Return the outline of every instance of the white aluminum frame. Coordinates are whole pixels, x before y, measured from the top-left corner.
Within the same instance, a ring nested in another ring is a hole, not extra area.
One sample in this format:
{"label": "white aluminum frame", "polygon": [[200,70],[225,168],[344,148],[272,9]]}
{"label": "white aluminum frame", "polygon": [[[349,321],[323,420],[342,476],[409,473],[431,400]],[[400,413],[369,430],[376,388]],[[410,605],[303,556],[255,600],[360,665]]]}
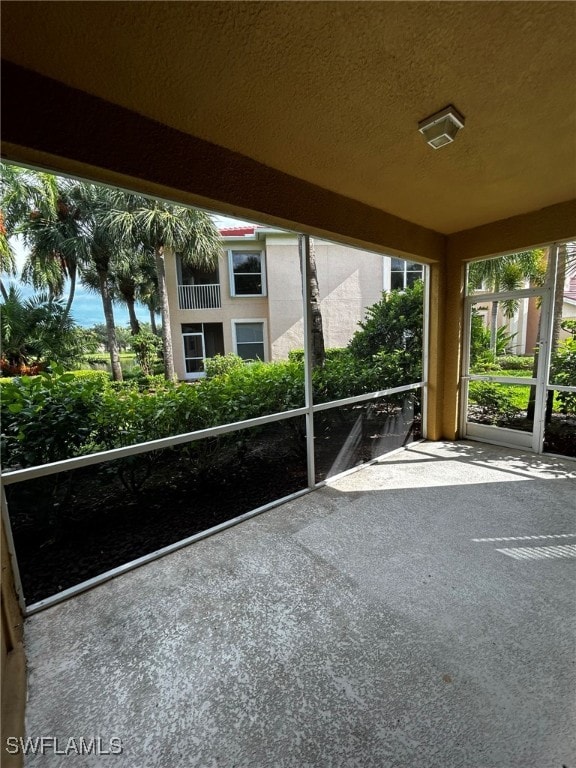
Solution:
{"label": "white aluminum frame", "polygon": [[[23,614],[27,616],[54,605],[119,575],[211,535],[308,493],[333,481],[338,477],[378,461],[383,457],[377,457],[364,464],[353,467],[334,477],[316,483],[314,447],[314,413],[397,394],[422,389],[422,419],[424,423],[426,405],[429,325],[426,315],[429,305],[429,275],[427,266],[423,265],[426,290],[423,363],[426,374],[423,381],[323,403],[313,404],[312,383],[312,370],[309,341],[311,330],[309,292],[309,282],[307,278],[309,236],[300,235],[300,252],[303,281],[304,323],[305,343],[304,358],[305,382],[304,386],[305,406],[295,409],[131,445],[42,465],[4,472],[2,478],[1,503],[17,592]],[[237,517],[124,564],[26,607],[18,566],[4,486],[149,452],[294,418],[305,416],[307,433],[307,475],[308,487],[245,513]],[[235,343],[235,323],[240,322],[258,322],[263,324],[265,350],[268,343],[266,318],[239,318],[231,321]]]}
{"label": "white aluminum frame", "polygon": [[[459,436],[465,438],[507,447],[526,449],[538,454],[543,453],[547,394],[551,390],[576,392],[576,387],[560,388],[548,383],[548,375],[551,358],[551,343],[558,250],[558,243],[553,243],[548,246],[550,250],[548,277],[544,285],[536,288],[528,288],[515,291],[474,293],[466,296],[464,303],[464,326],[461,373],[461,391]],[[469,370],[471,324],[472,306],[478,303],[496,301],[500,302],[509,299],[519,300],[534,297],[542,297],[537,377],[500,376],[481,374],[471,374]],[[470,381],[484,381],[515,385],[536,386],[536,394],[533,426],[531,432],[526,432],[490,425],[475,424],[467,421],[468,397]]]}

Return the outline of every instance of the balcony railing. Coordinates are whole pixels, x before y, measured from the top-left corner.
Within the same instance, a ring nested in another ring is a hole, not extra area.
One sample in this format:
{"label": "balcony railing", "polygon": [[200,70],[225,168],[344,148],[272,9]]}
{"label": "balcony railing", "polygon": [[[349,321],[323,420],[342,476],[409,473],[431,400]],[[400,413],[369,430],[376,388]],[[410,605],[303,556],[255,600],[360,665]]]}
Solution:
{"label": "balcony railing", "polygon": [[221,293],[219,284],[203,284],[191,285],[178,285],[179,304],[179,308],[187,310],[221,308]]}

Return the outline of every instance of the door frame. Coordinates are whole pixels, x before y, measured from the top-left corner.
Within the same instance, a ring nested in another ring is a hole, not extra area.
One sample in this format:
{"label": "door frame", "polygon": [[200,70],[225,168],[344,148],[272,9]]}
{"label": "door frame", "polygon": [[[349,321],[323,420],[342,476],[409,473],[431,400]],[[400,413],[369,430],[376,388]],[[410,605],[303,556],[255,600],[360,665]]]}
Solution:
{"label": "door frame", "polygon": [[205,371],[189,373],[187,370],[186,361],[192,359],[196,360],[201,358],[197,357],[190,357],[186,355],[186,337],[197,336],[201,337],[202,353],[202,360],[205,361],[206,357],[205,345],[204,330],[203,324],[201,324],[203,330],[194,332],[182,332],[182,340],[184,360],[184,369],[185,379],[190,380],[199,379],[205,377]]}
{"label": "door frame", "polygon": [[[464,301],[464,327],[461,366],[459,437],[508,447],[529,450],[536,453],[543,453],[547,395],[549,390],[548,377],[551,354],[551,344],[558,247],[557,242],[547,246],[550,250],[546,281],[542,287],[521,289],[516,291],[488,292],[466,295]],[[509,299],[523,299],[541,296],[541,320],[539,324],[540,336],[537,342],[539,352],[537,373],[536,378],[471,374],[469,368],[472,306],[480,302],[501,301]],[[476,424],[467,421],[469,385],[471,381],[484,381],[497,383],[536,386],[535,408],[532,432],[526,432],[490,425]]]}

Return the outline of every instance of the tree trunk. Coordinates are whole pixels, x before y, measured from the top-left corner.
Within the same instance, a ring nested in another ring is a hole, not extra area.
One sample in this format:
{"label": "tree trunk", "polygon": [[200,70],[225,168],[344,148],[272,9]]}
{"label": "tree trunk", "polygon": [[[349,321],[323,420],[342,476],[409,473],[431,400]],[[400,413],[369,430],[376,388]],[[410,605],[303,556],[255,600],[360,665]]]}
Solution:
{"label": "tree trunk", "polygon": [[156,323],[156,313],[154,309],[150,307],[149,306],[150,322],[151,330],[153,334],[158,335],[158,331]]}
{"label": "tree trunk", "polygon": [[325,348],[323,332],[323,324],[320,306],[320,298],[315,257],[314,240],[305,235],[305,240],[307,267],[307,276],[309,289],[310,301],[312,360],[312,368],[323,367],[325,360]]}
{"label": "tree trunk", "polygon": [[165,275],[164,250],[162,246],[155,247],[155,260],[158,283],[158,291],[161,309],[163,350],[164,358],[165,378],[170,381],[175,380],[175,376],[172,342],[169,309]]}
{"label": "tree trunk", "polygon": [[77,278],[77,267],[75,263],[74,264],[70,264],[68,268],[69,272],[70,282],[70,287],[67,302],[65,309],[65,316],[67,317],[70,312],[74,298],[76,286]]}
{"label": "tree trunk", "polygon": [[493,299],[491,310],[490,337],[490,347],[493,354],[495,359],[497,355],[498,323],[498,312],[499,302]]}
{"label": "tree trunk", "polygon": [[140,324],[136,315],[135,310],[135,299],[132,297],[124,297],[127,305],[131,330],[132,335],[136,335],[140,333]]}
{"label": "tree trunk", "polygon": [[107,332],[108,345],[110,357],[112,377],[114,381],[123,381],[123,376],[119,358],[119,353],[116,335],[112,301],[108,281],[108,271],[99,269],[98,274],[100,289]]}

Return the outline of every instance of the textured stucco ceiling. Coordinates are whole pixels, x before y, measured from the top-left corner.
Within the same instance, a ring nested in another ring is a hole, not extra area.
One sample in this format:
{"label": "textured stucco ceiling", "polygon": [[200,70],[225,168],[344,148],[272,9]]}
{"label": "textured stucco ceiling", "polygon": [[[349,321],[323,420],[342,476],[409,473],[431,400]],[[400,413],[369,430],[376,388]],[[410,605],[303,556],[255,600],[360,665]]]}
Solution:
{"label": "textured stucco ceiling", "polygon": [[[576,198],[576,4],[572,2],[181,2],[92,2],[71,3],[3,2],[2,7],[2,55],[9,60],[178,129],[236,151],[272,167],[442,233],[450,233]],[[434,152],[417,131],[417,121],[451,102],[466,116],[466,125],[454,144]]]}

